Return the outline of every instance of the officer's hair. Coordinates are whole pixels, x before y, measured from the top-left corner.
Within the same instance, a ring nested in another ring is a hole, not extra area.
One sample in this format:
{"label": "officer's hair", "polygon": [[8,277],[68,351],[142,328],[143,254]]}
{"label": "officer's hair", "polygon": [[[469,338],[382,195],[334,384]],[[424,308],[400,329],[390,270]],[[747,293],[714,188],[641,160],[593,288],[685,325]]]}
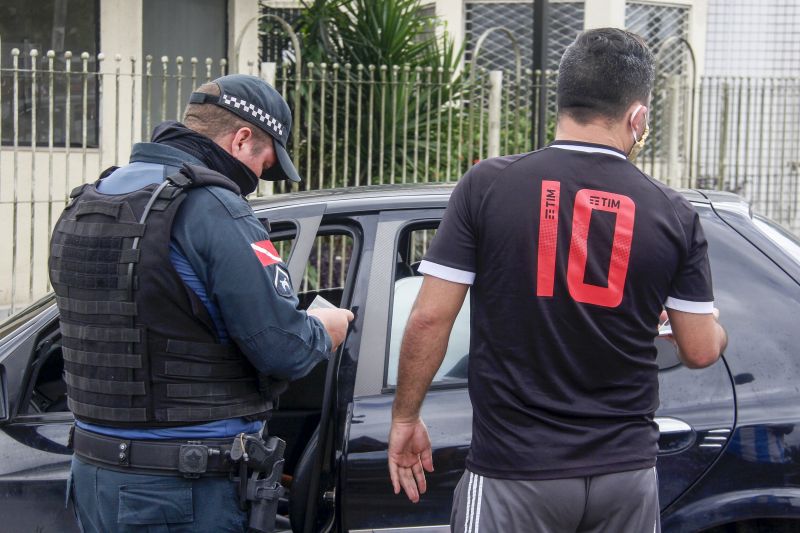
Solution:
{"label": "officer's hair", "polygon": [[644,40],[636,34],[616,28],[604,28],[585,31],[566,49],[559,64],[557,98],[559,116],[565,114],[582,125],[597,119],[616,121],[623,117],[626,110],[635,102],[648,103],[654,80],[655,72],[654,58]]}
{"label": "officer's hair", "polygon": [[[261,152],[270,141],[270,136],[258,127],[248,122],[222,107],[214,104],[190,104],[185,107],[183,122],[185,126],[214,140],[237,131],[245,126],[252,130],[256,148]],[[220,87],[213,81],[202,85],[195,90],[198,92],[220,96]]]}

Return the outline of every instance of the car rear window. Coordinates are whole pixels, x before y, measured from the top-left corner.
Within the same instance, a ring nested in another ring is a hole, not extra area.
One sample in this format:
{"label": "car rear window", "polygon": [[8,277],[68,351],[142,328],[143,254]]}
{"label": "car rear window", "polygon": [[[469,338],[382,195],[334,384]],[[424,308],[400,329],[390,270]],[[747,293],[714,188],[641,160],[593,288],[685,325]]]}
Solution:
{"label": "car rear window", "polygon": [[756,227],[775,244],[779,247],[800,266],[800,240],[794,235],[781,226],[766,218],[759,216],[753,216],[753,222]]}

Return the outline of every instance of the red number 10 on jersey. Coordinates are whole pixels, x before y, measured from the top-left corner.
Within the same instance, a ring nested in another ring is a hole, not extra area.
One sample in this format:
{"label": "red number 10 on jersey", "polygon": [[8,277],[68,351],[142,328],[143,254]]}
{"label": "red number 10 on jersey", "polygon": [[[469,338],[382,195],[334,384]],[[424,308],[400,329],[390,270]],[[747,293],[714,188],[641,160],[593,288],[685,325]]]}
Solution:
{"label": "red number 10 on jersey", "polygon": [[[576,301],[608,307],[616,307],[621,303],[629,264],[635,214],[635,204],[630,198],[624,195],[589,189],[581,189],[575,195],[567,272],[567,285],[571,296]],[[559,209],[561,198],[559,181],[543,181],[539,225],[537,288],[537,296],[552,297],[555,283],[556,253],[558,242]],[[589,226],[593,210],[607,211],[616,215],[607,287],[584,283],[588,251]]]}

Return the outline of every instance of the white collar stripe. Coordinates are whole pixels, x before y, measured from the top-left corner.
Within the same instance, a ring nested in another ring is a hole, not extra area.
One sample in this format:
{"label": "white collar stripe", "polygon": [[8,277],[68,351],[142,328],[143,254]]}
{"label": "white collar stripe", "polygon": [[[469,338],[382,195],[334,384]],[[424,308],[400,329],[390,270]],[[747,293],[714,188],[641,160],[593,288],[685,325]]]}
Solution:
{"label": "white collar stripe", "polygon": [[599,153],[616,156],[622,159],[627,159],[626,156],[616,151],[604,148],[587,146],[581,145],[572,145],[555,144],[548,146],[551,148],[557,148],[567,150],[577,151],[591,153]]}

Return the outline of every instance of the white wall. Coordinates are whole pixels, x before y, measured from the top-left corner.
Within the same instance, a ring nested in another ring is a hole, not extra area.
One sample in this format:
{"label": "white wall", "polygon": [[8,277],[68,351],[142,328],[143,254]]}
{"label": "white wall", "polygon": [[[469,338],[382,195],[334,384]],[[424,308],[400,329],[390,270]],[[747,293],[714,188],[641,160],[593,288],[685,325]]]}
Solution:
{"label": "white wall", "polygon": [[465,19],[464,1],[459,0],[436,0],[436,15],[444,21],[446,30],[454,40],[456,48],[460,47],[464,41]]}
{"label": "white wall", "polygon": [[584,30],[607,27],[625,28],[625,14],[626,0],[585,0],[584,9]]}
{"label": "white wall", "polygon": [[[259,6],[257,0],[228,0],[228,55],[230,68],[229,73],[249,73],[251,68],[258,65],[259,57],[258,26]],[[247,64],[252,65],[249,69]]]}

